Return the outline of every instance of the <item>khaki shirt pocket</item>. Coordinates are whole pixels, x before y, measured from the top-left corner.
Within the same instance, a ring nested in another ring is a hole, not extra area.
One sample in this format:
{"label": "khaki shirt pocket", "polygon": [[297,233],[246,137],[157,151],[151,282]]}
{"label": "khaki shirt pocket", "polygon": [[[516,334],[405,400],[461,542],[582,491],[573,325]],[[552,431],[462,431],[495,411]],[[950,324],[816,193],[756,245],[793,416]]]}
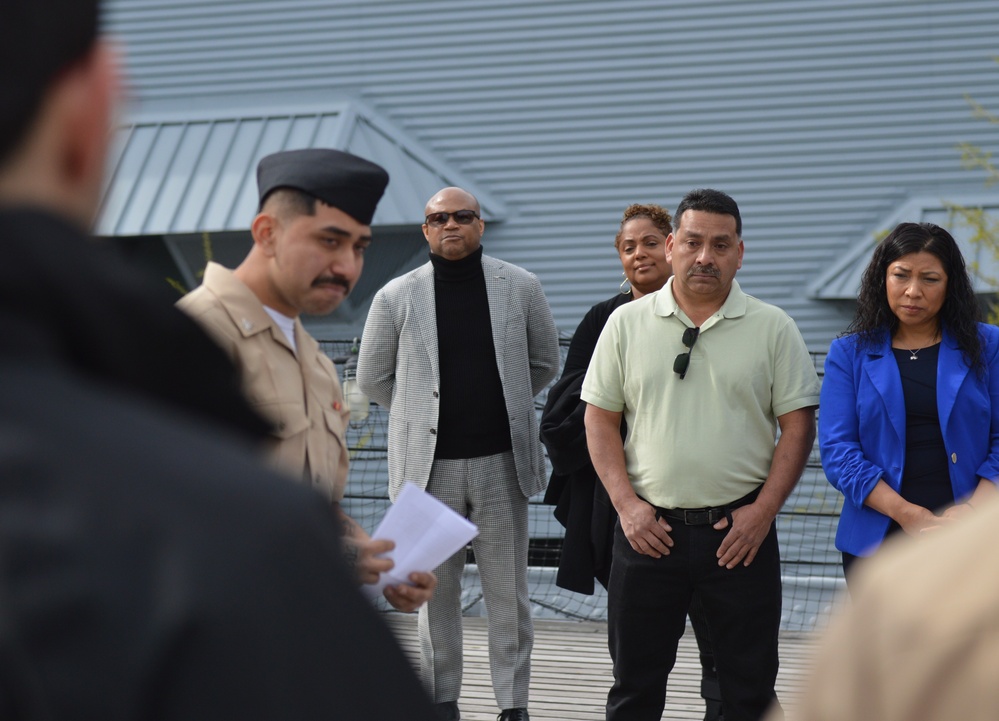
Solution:
{"label": "khaki shirt pocket", "polygon": [[272,403],[258,405],[258,410],[273,423],[273,435],[282,441],[286,440],[306,431],[310,424],[300,404],[290,403]]}
{"label": "khaki shirt pocket", "polygon": [[306,462],[306,454],[309,425],[308,419],[300,405],[289,403],[270,403],[255,405],[258,411],[271,421],[273,427],[267,445],[269,458],[275,466],[297,479],[303,479]]}

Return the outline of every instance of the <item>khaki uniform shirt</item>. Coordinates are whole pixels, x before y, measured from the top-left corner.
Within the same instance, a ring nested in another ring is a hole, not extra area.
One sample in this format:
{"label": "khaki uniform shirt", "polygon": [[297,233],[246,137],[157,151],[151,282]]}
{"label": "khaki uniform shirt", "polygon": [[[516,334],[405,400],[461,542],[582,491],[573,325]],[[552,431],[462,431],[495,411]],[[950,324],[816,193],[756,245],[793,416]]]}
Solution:
{"label": "khaki uniform shirt", "polygon": [[259,412],[273,423],[274,428],[268,451],[275,465],[299,478],[303,477],[332,501],[342,500],[348,472],[348,454],[345,439],[349,411],[343,397],[334,365],[303,327],[299,319],[295,320],[296,353],[254,293],[227,269],[215,263],[209,263],[201,286],[180,300],[177,305],[203,327],[228,353],[240,372],[244,392]]}

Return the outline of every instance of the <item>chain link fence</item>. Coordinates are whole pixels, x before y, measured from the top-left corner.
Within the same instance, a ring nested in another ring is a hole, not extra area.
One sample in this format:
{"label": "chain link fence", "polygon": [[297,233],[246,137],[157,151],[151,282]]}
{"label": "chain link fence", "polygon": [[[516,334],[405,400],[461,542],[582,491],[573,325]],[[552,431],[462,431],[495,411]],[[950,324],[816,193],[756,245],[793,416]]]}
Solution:
{"label": "chain link fence", "polygon": [[[816,446],[812,452],[801,480],[777,518],[781,548],[784,597],[782,629],[786,631],[812,631],[823,623],[844,584],[840,556],[833,543],[842,497],[825,479]],[[564,530],[552,515],[553,507],[542,503],[543,493],[529,499],[529,580],[533,612],[536,617],[593,620],[606,620],[606,595],[597,583],[597,592],[590,596],[564,590],[554,585]],[[346,511],[370,532],[375,528],[389,506],[387,491],[387,432],[388,412],[372,402],[366,419],[351,421],[347,436],[351,465],[344,506]],[[469,547],[463,590],[463,606],[467,615],[485,615],[476,567]],[[355,352],[357,340],[321,340],[322,348],[340,368],[353,368],[350,359]],[[821,378],[825,354],[813,354],[813,361]],[[537,413],[543,409],[547,394],[545,390],[536,400]],[[568,347],[568,339],[561,341],[563,359]]]}

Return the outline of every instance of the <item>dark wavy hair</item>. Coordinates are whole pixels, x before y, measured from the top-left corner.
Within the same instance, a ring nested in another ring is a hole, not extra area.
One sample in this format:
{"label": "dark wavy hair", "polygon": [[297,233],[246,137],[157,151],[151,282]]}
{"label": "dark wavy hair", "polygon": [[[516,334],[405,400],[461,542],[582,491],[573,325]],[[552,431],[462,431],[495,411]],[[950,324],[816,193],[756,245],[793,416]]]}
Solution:
{"label": "dark wavy hair", "polygon": [[622,237],[623,226],[629,221],[638,218],[647,218],[662,232],[664,236],[668,236],[673,232],[671,215],[666,209],[657,204],[632,204],[625,209],[620,227],[615,237],[614,245],[616,249],[619,248]]}
{"label": "dark wavy hair", "polygon": [[931,253],[939,259],[947,276],[946,295],[939,314],[942,329],[946,328],[956,339],[970,367],[979,372],[984,369],[983,351],[977,323],[980,318],[980,309],[964,259],[956,242],[949,232],[935,224],[906,222],[898,225],[879,243],[862,277],[856,314],[847,332],[856,334],[860,346],[870,348],[882,343],[885,331],[892,337],[898,329],[899,320],[890,308],[887,297],[886,280],[889,265],[904,255],[921,252]]}

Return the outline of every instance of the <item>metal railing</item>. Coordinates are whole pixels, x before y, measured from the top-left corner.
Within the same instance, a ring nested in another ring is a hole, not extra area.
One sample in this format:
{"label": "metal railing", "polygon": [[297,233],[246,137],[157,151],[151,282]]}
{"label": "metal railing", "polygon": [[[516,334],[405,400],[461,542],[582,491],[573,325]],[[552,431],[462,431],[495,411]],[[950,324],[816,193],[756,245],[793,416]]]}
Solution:
{"label": "metal railing", "polygon": [[[802,479],[778,516],[777,522],[781,548],[784,591],[783,629],[793,631],[809,631],[822,624],[843,584],[840,555],[833,543],[842,497],[824,478],[816,446],[812,451]],[[542,503],[542,493],[529,500],[529,571],[532,604],[535,616],[598,620],[606,618],[606,597],[601,588],[592,597],[568,591],[554,585],[564,530],[552,514],[552,507]],[[347,439],[351,457],[351,468],[344,505],[348,513],[371,532],[388,508],[387,483],[387,411],[372,403],[368,415],[362,422],[351,422]],[[477,570],[471,562],[467,568],[462,600],[467,614],[476,616],[482,612],[481,592],[477,580]],[[321,340],[323,350],[342,366],[350,356],[353,340]],[[813,361],[821,377],[824,354],[813,354]],[[537,412],[541,412],[547,397],[547,389],[536,400]],[[562,340],[563,359],[568,346],[568,340]]]}

